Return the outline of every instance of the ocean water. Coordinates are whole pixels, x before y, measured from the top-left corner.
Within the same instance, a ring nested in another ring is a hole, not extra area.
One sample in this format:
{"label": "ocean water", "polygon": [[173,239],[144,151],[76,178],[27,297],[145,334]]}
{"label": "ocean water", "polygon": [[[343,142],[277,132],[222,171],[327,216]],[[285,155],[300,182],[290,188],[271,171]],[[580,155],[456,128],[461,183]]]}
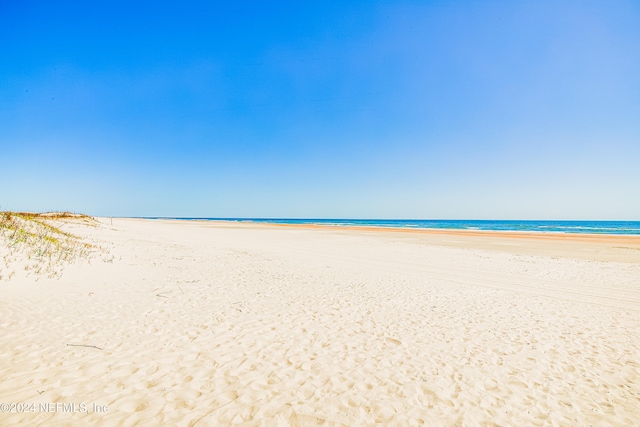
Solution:
{"label": "ocean water", "polygon": [[184,220],[212,220],[280,224],[306,224],[340,226],[367,226],[395,228],[436,229],[470,230],[511,231],[593,234],[640,235],[640,221],[554,221],[546,220],[542,221],[536,220],[413,220],[347,219],[277,219],[255,218],[170,218]]}

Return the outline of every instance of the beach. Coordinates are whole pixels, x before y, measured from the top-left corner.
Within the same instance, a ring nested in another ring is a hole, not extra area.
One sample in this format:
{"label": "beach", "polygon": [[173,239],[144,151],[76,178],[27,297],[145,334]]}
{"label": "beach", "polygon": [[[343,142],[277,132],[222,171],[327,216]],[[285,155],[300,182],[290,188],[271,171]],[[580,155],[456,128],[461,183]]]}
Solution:
{"label": "beach", "polygon": [[99,255],[67,265],[60,277],[39,276],[18,270],[10,280],[0,280],[0,404],[0,425],[191,426],[243,425],[248,426],[371,426],[473,426],[490,425],[627,426],[640,424],[640,236],[582,235],[278,225],[226,222],[100,218],[94,227],[66,222],[63,229],[105,249]]}

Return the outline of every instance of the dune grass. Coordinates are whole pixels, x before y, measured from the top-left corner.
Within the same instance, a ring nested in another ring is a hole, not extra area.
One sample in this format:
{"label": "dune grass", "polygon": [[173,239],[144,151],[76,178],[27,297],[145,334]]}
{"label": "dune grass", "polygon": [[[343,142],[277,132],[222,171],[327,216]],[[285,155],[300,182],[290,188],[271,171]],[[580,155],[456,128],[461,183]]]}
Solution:
{"label": "dune grass", "polygon": [[67,212],[37,213],[1,211],[0,216],[0,268],[0,279],[9,278],[16,272],[11,268],[22,260],[24,270],[38,274],[45,274],[49,277],[59,276],[65,263],[70,263],[82,258],[88,258],[92,253],[95,247],[76,236],[59,228],[64,224],[71,221],[93,226],[97,222],[89,216]]}

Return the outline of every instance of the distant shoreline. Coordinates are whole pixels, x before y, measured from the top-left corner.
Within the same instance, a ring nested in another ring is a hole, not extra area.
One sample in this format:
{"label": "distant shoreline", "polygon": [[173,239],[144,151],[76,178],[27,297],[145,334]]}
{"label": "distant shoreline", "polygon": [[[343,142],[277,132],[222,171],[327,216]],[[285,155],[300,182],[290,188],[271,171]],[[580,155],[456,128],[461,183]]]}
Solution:
{"label": "distant shoreline", "polygon": [[298,226],[329,227],[348,229],[388,229],[394,231],[411,231],[448,232],[452,231],[473,233],[496,232],[507,234],[563,235],[573,235],[640,236],[640,221],[599,221],[577,220],[432,220],[398,219],[394,220],[384,219],[310,219],[270,218],[216,218],[194,217],[129,217],[136,219],[224,222]]}
{"label": "distant shoreline", "polygon": [[287,231],[318,233],[376,239],[380,237],[387,236],[395,241],[411,241],[420,245],[457,248],[471,250],[486,250],[519,255],[530,255],[550,257],[569,258],[606,262],[640,263],[640,235],[533,232],[498,231],[448,229],[431,229],[324,225],[216,220],[200,220],[133,218],[123,218],[112,221],[114,225],[130,221],[152,224],[157,223],[187,228],[241,230],[251,232],[261,230],[265,232],[280,230]]}

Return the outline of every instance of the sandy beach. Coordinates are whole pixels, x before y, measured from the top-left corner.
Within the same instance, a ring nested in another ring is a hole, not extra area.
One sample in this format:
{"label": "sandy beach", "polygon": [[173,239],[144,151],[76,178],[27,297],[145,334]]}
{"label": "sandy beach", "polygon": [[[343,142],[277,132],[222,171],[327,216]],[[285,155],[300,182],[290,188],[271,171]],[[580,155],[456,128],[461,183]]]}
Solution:
{"label": "sandy beach", "polygon": [[0,404],[0,425],[61,426],[210,426],[229,425],[260,426],[485,426],[625,426],[640,425],[640,236],[551,235],[487,232],[403,231],[239,223],[100,218],[96,227],[67,222],[63,228],[104,249],[101,255],[68,265],[60,277],[51,278],[17,270],[10,280],[0,280]]}

